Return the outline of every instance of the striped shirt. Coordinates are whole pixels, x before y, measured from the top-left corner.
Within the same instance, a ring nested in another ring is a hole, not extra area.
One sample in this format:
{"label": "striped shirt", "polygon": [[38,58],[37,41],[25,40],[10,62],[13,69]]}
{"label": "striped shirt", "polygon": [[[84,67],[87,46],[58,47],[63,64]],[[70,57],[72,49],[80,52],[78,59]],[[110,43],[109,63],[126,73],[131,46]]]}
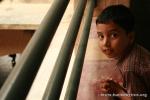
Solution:
{"label": "striped shirt", "polygon": [[128,93],[131,95],[132,99],[133,100],[150,100],[150,84],[149,86],[150,80],[150,52],[143,48],[142,46],[135,44],[131,51],[122,59],[124,60],[118,61],[118,64],[116,65],[120,68],[123,75],[124,82],[124,87],[127,88]]}

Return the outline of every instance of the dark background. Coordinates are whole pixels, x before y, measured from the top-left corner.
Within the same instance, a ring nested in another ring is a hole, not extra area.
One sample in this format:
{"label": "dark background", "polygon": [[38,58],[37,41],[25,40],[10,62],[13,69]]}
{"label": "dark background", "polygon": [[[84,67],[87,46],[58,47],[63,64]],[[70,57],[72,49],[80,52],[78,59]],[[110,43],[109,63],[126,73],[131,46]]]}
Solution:
{"label": "dark background", "polygon": [[150,51],[150,0],[130,0],[130,7],[133,12],[135,16],[135,20],[136,24],[135,27],[136,39],[138,43],[142,45]]}

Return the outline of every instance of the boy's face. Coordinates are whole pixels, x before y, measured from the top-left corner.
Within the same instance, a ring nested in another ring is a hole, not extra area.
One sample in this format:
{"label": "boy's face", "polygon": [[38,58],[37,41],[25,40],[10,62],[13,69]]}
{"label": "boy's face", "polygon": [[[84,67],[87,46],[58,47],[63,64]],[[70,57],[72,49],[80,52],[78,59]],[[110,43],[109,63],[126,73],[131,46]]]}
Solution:
{"label": "boy's face", "polygon": [[116,24],[112,22],[110,22],[106,24],[98,24],[96,25],[97,29],[97,32],[99,40],[99,44],[100,48],[105,55],[110,58],[117,58],[124,54],[124,53],[127,48],[132,42],[132,39],[134,38],[132,38],[130,33],[127,34],[125,31],[126,30],[124,30]]}

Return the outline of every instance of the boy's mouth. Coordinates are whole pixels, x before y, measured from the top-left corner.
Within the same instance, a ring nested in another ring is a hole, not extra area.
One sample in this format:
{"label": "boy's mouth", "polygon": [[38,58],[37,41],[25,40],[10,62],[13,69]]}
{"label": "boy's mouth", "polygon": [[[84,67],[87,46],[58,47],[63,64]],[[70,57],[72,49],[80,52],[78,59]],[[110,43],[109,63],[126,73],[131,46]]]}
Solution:
{"label": "boy's mouth", "polygon": [[103,52],[107,55],[111,55],[113,51],[112,49],[108,48],[107,49],[103,49]]}

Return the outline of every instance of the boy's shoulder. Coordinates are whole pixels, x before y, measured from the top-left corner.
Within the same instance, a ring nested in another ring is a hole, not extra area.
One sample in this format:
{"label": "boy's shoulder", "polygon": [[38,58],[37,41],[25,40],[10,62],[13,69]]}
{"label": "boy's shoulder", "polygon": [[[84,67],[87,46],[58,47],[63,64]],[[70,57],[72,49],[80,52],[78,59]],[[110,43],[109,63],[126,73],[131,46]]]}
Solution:
{"label": "boy's shoulder", "polygon": [[135,51],[133,49],[133,52],[135,52],[135,55],[134,57],[137,57],[137,66],[139,66],[140,70],[144,72],[146,71],[150,71],[150,51],[149,51],[142,46],[138,44],[137,43],[135,47]]}
{"label": "boy's shoulder", "polygon": [[137,44],[136,47],[139,51],[141,57],[141,61],[142,59],[148,61],[146,60],[150,61],[150,51],[146,49],[142,46]]}
{"label": "boy's shoulder", "polygon": [[150,71],[150,52],[146,49],[140,45],[136,44],[135,44],[130,52],[127,57],[126,56],[122,64],[123,66],[122,68],[126,71],[132,71],[138,73],[143,73],[145,71]]}

